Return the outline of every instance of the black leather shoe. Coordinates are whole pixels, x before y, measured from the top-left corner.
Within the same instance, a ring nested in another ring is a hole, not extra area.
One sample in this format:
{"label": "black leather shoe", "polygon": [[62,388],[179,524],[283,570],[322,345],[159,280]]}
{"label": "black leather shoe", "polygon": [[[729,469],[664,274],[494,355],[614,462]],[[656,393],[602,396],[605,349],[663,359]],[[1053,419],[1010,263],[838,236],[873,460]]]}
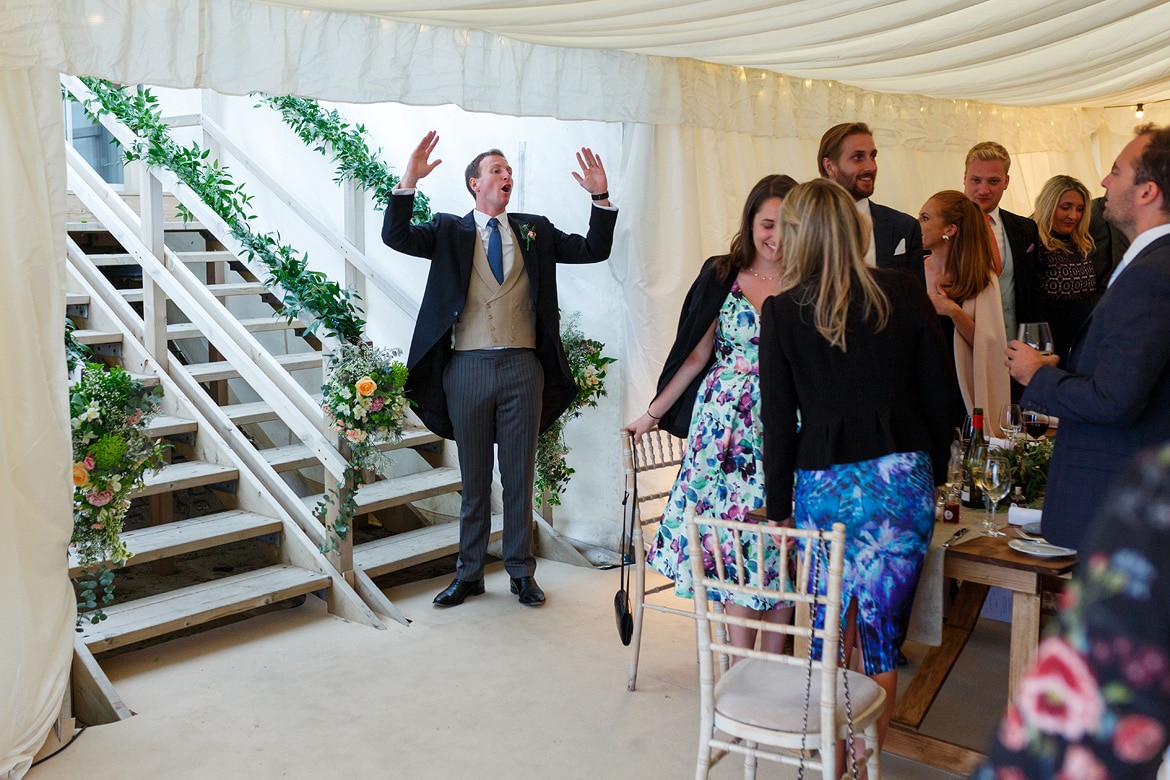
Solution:
{"label": "black leather shoe", "polygon": [[482,579],[473,581],[455,579],[449,586],[435,597],[433,602],[436,607],[448,607],[460,605],[469,596],[480,595],[485,593],[484,583]]}
{"label": "black leather shoe", "polygon": [[545,594],[533,577],[529,576],[523,577],[511,577],[511,593],[518,594],[520,603],[525,605],[536,606],[545,602]]}

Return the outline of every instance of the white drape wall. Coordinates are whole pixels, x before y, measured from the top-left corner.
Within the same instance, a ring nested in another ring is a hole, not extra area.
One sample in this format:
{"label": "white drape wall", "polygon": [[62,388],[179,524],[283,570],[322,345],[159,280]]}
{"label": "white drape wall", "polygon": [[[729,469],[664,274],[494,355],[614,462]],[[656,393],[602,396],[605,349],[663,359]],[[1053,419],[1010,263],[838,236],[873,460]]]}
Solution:
{"label": "white drape wall", "polygon": [[72,528],[69,423],[63,338],[64,306],[63,285],[65,181],[58,75],[51,71],[0,70],[0,171],[5,172],[0,194],[0,261],[4,282],[0,298],[0,359],[5,378],[0,387],[0,575],[0,778],[23,775],[59,710],[69,676],[75,606],[67,571],[66,549]]}

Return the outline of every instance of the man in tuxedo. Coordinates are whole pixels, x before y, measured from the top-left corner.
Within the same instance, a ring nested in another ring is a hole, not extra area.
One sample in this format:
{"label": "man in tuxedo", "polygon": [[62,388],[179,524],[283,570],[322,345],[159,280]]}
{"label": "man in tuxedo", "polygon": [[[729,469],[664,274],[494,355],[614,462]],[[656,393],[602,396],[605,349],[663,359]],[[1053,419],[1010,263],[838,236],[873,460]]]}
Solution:
{"label": "man in tuxedo", "polygon": [[1096,514],[1111,479],[1138,450],[1170,440],[1170,319],[1165,310],[1170,298],[1170,129],[1147,125],[1138,129],[1137,137],[1123,149],[1102,184],[1106,190],[1104,216],[1132,242],[1111,277],[1106,290],[1071,347],[1066,370],[1055,368],[1056,356],[1044,356],[1016,340],[1007,349],[1008,368],[1015,379],[1027,386],[1021,402],[1030,408],[1059,416],[1060,423],[1048,476],[1041,528],[1046,539],[1055,544],[1079,548],[1087,525]]}
{"label": "man in tuxedo", "polygon": [[972,147],[966,157],[963,184],[965,193],[989,218],[990,230],[995,240],[1001,262],[999,282],[1006,334],[1009,341],[1017,336],[1017,323],[1042,321],[1036,289],[1036,265],[1040,242],[1037,225],[1029,218],[1020,216],[1000,208],[1000,202],[1009,182],[1010,157],[1004,146],[987,140]]}
{"label": "man in tuxedo", "polygon": [[498,445],[503,498],[503,547],[505,567],[521,604],[536,606],[546,599],[535,578],[532,502],[537,437],[574,401],[577,391],[561,343],[556,277],[557,263],[595,263],[609,258],[617,214],[609,200],[606,174],[600,158],[584,147],[576,156],[581,172],[571,174],[594,200],[587,237],[562,232],[543,216],[505,212],[514,186],[511,167],[498,148],[476,155],[465,171],[465,184],[475,200],[475,209],[463,217],[441,213],[425,225],[411,225],[414,186],[443,161],[430,159],[440,137],[431,130],[414,150],[386,209],[382,241],[397,251],[432,261],[409,353],[407,393],[422,421],[436,434],[456,441],[463,484],[458,565],[454,581],[433,600],[437,607],[457,606],[470,596],[484,593],[483,571],[490,532],[494,445]]}
{"label": "man in tuxedo", "polygon": [[921,227],[913,216],[871,201],[877,173],[877,152],[872,133],[867,124],[857,122],[835,125],[822,136],[818,151],[818,168],[821,175],[839,184],[852,194],[860,212],[870,218],[872,225],[872,238],[864,260],[868,265],[886,268],[906,268],[925,285]]}

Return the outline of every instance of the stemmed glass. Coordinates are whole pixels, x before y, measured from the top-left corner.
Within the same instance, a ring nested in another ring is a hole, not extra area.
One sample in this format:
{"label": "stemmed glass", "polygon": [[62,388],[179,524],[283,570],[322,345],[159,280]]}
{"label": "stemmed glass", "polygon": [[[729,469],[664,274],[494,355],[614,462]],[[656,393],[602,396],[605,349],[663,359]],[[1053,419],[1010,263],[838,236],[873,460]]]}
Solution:
{"label": "stemmed glass", "polygon": [[998,503],[1006,497],[1011,487],[1011,477],[1009,461],[1002,452],[989,450],[978,473],[977,478],[980,486],[991,503],[991,513],[984,516],[983,525],[986,536],[1001,536],[1005,535],[999,528],[996,518]]}
{"label": "stemmed glass", "polygon": [[1023,415],[1021,408],[1018,404],[1012,403],[1002,405],[999,410],[998,423],[1000,429],[1004,436],[1010,440],[1014,440],[1019,434],[1024,424]]}
{"label": "stemmed glass", "polygon": [[1046,355],[1054,354],[1054,344],[1050,327],[1047,322],[1034,322],[1030,323],[1019,323],[1017,334],[1018,340]]}
{"label": "stemmed glass", "polygon": [[1037,440],[1044,436],[1048,429],[1050,422],[1048,416],[1042,413],[1030,410],[1022,410],[1022,420],[1023,428],[1027,435],[1033,439]]}

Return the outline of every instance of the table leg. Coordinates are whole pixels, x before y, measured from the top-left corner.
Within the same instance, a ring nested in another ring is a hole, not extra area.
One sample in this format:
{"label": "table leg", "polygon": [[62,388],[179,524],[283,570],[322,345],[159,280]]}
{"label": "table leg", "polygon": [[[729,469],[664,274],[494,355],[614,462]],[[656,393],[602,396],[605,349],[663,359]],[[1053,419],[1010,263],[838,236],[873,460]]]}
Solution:
{"label": "table leg", "polygon": [[1040,630],[1041,598],[1038,580],[1036,592],[1013,591],[1012,606],[1012,621],[1010,645],[1009,685],[1009,700],[1015,697],[1021,678],[1036,654]]}

